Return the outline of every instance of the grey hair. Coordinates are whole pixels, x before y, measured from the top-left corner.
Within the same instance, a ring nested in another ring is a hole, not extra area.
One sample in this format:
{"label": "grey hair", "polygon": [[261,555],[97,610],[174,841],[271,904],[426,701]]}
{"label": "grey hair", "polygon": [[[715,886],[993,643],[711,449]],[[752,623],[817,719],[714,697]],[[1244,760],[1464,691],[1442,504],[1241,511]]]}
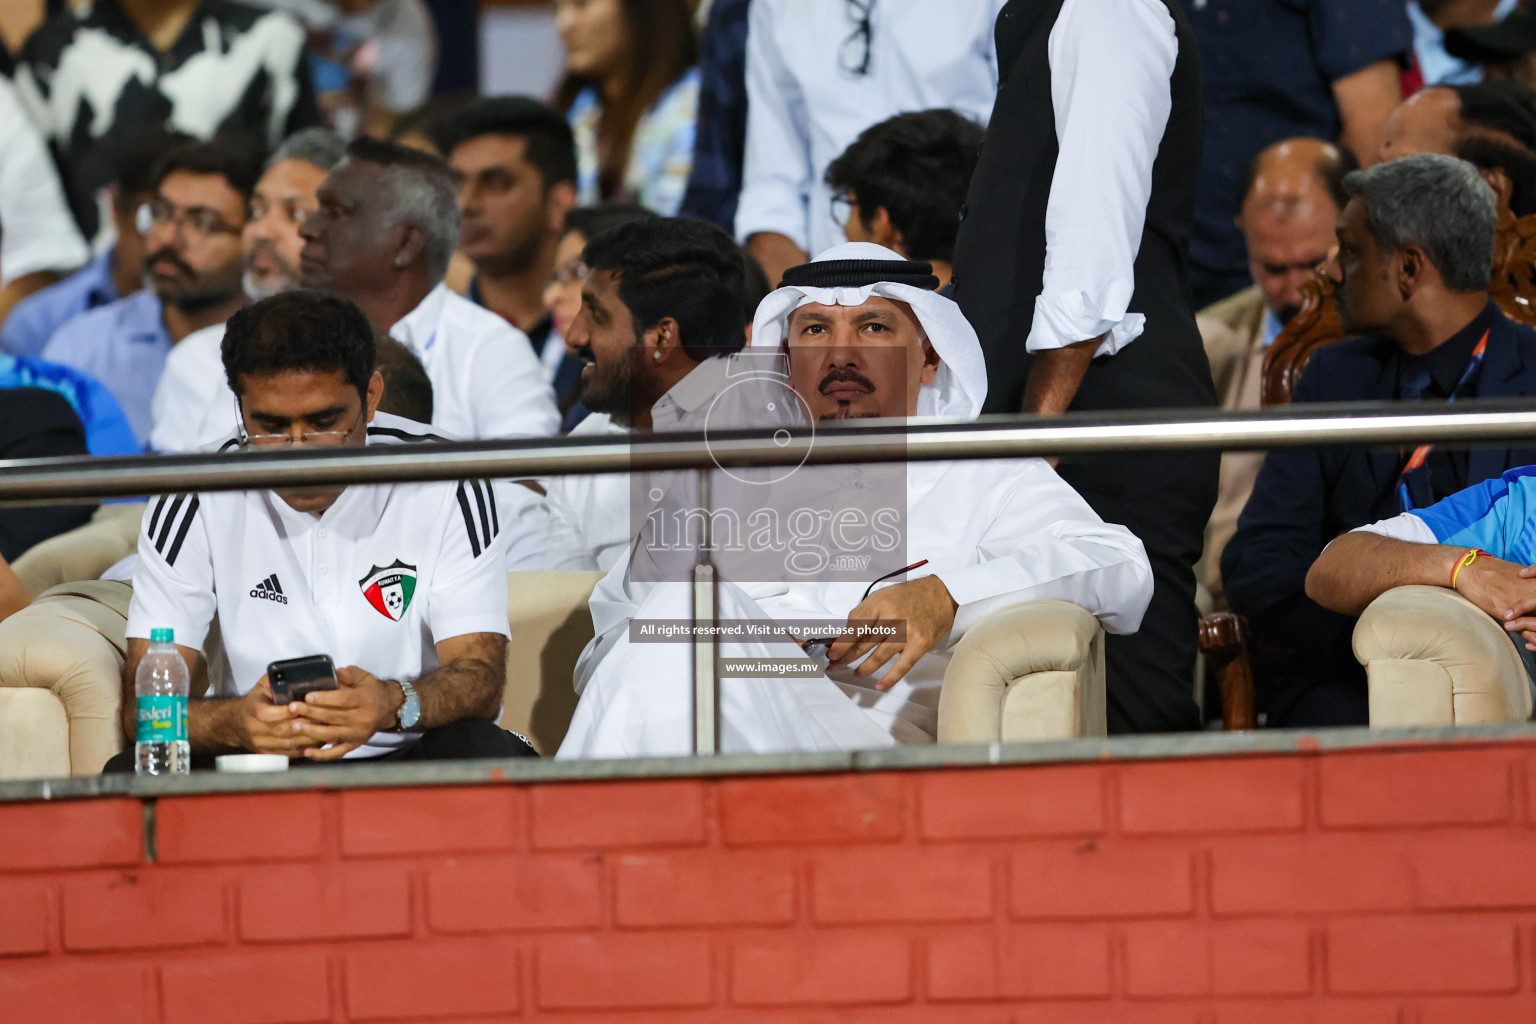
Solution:
{"label": "grey hair", "polygon": [[1497,214],[1495,193],[1472,164],[1458,158],[1436,154],[1422,154],[1395,159],[1345,176],[1344,192],[1366,204],[1368,225],[1384,258],[1410,244],[1420,247],[1438,270],[1447,288],[1458,293],[1485,291],[1490,284],[1492,255]]}
{"label": "grey hair", "polygon": [[298,160],[308,163],[321,170],[328,172],[338,164],[345,154],[346,144],[338,135],[324,128],[312,127],[295,132],[282,142],[266,163],[267,168],[286,160]]}
{"label": "grey hair", "polygon": [[[378,199],[382,215],[391,226],[404,223],[418,226],[425,235],[424,258],[429,277],[435,282],[441,282],[460,237],[461,216],[455,182],[446,164],[436,167],[413,163],[380,164],[379,191]],[[349,159],[366,159],[354,152]]]}

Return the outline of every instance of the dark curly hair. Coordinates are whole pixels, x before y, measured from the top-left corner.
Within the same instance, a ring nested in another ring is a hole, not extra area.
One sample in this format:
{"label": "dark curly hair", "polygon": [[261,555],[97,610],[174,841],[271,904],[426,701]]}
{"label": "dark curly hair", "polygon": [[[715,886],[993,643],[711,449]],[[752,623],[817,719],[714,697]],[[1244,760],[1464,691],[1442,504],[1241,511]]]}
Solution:
{"label": "dark curly hair", "polygon": [[637,339],[663,318],[670,317],[678,323],[682,348],[696,361],[741,350],[745,343],[743,288],[745,269],[740,250],[730,236],[712,224],[700,221],[658,217],[630,222],[603,232],[588,241],[583,258],[589,269],[611,271],[619,275],[619,296],[634,320]]}
{"label": "dark curly hair", "polygon": [[343,372],[347,380],[366,399],[368,385],[376,365],[377,354],[373,328],[359,308],[349,300],[317,291],[295,290],[264,299],[238,311],[228,320],[220,350],[228,384],[237,397],[242,394],[241,377],[248,375],[274,375],[288,371]]}
{"label": "dark curly hair", "polygon": [[867,226],[880,208],[885,208],[893,226],[901,233],[907,255],[914,260],[952,260],[959,223],[959,214],[979,155],[984,129],[951,109],[935,109],[896,115],[865,130],[828,168],[824,178],[835,194],[854,193],[859,220]]}

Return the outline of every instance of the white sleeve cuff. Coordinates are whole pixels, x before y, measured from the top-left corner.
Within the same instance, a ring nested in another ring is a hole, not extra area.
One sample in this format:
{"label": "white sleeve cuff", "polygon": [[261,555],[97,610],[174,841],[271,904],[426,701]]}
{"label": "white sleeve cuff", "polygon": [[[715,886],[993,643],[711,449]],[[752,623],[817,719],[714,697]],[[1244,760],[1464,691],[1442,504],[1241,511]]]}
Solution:
{"label": "white sleeve cuff", "polygon": [[1127,309],[1133,290],[1133,283],[1125,278],[1108,283],[1100,296],[1092,296],[1082,288],[1055,294],[1042,293],[1037,300],[1026,350],[1031,353],[1056,349],[1107,335],[1095,352],[1095,357],[1113,355],[1141,335],[1145,326],[1145,315],[1138,313],[1128,313]]}
{"label": "white sleeve cuff", "polygon": [[1412,543],[1423,544],[1438,544],[1440,541],[1425,521],[1412,513],[1406,513],[1360,527],[1349,532],[1364,532]]}

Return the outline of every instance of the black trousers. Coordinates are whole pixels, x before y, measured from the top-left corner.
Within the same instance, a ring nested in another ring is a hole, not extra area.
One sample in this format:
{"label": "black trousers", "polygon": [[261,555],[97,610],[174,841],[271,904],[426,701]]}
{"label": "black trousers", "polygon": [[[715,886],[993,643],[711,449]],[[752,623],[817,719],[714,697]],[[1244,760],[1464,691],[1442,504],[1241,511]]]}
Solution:
{"label": "black trousers", "polygon": [[1206,526],[1215,503],[1220,459],[1217,452],[1098,456],[1062,461],[1058,471],[1105,521],[1126,526],[1143,542],[1152,567],[1154,584],[1153,598],[1135,635],[1106,637],[1105,650],[1109,733],[1126,734],[1199,730],[1202,724],[1193,689],[1197,645],[1198,613],[1195,603],[1196,582],[1193,567],[1202,554]]}
{"label": "black trousers", "polygon": [[[290,766],[351,765],[396,762],[522,757],[538,757],[537,752],[521,737],[485,719],[464,719],[439,728],[425,731],[419,742],[398,751],[372,758],[345,758],[334,761],[323,762],[300,758],[290,760]],[[102,772],[134,772],[136,765],[132,747],[109,759]],[[215,755],[193,755],[191,767],[195,771],[215,769]]]}

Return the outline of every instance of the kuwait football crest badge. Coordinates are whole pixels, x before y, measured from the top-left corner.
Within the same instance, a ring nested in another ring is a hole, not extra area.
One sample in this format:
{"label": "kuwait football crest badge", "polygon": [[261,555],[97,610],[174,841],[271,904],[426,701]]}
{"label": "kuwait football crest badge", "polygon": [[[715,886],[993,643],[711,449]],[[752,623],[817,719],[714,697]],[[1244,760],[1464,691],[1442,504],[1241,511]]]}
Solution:
{"label": "kuwait football crest badge", "polygon": [[363,595],[374,608],[393,621],[398,621],[403,617],[411,602],[417,582],[416,567],[397,560],[386,568],[373,567],[368,575],[359,582]]}

